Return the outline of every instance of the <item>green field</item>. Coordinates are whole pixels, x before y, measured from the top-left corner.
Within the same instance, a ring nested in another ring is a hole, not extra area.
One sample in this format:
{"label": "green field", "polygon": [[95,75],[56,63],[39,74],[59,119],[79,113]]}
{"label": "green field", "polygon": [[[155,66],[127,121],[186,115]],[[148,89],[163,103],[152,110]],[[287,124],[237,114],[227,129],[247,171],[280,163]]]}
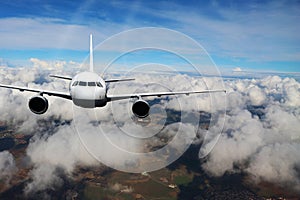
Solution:
{"label": "green field", "polygon": [[188,176],[175,176],[174,179],[174,181],[176,185],[180,185],[187,186],[191,181],[192,183],[192,177]]}

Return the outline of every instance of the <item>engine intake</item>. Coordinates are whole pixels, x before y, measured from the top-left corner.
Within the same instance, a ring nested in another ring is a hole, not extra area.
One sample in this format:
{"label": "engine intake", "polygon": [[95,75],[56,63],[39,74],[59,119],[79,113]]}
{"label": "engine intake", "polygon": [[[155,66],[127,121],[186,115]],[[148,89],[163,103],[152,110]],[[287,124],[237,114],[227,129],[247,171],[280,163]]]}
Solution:
{"label": "engine intake", "polygon": [[137,101],[133,103],[132,107],[132,111],[135,116],[139,118],[146,118],[149,114],[150,107],[148,103],[144,100],[141,99],[137,100]]}
{"label": "engine intake", "polygon": [[36,114],[43,114],[47,111],[48,107],[48,100],[44,97],[40,95],[39,96],[35,96],[30,99],[28,105],[31,111]]}

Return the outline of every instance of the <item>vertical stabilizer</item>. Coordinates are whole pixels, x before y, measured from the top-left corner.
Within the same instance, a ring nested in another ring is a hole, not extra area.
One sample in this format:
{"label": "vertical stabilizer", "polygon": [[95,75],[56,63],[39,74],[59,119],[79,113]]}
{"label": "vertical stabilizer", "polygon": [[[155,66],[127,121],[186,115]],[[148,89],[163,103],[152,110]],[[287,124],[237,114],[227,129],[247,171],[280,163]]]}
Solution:
{"label": "vertical stabilizer", "polygon": [[93,41],[92,34],[90,34],[90,71],[93,72]]}

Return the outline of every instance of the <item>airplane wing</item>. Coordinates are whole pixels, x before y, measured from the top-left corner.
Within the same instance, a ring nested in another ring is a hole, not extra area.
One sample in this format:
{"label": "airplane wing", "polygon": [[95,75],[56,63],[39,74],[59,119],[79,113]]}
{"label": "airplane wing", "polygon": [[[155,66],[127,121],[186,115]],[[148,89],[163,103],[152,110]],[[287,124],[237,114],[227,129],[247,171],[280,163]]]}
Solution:
{"label": "airplane wing", "polygon": [[126,81],[131,81],[136,79],[132,78],[128,78],[126,79],[109,79],[104,81],[107,83],[113,82]]}
{"label": "airplane wing", "polygon": [[0,84],[0,87],[13,89],[20,90],[21,92],[25,91],[34,92],[42,94],[46,94],[50,96],[55,96],[71,100],[72,99],[70,93],[63,92],[51,91],[39,89],[30,88],[17,86],[10,85]]}
{"label": "airplane wing", "polygon": [[68,80],[72,80],[72,77],[65,76],[59,75],[51,75],[53,74],[49,75],[49,77],[58,78]]}
{"label": "airplane wing", "polygon": [[185,94],[185,95],[201,93],[210,93],[221,92],[225,92],[226,94],[226,90],[204,90],[202,91],[189,91],[171,92],[162,92],[144,93],[137,93],[131,94],[113,95],[107,95],[108,102],[109,101],[113,101],[132,98],[146,97],[157,96],[157,97],[173,95],[180,95]]}

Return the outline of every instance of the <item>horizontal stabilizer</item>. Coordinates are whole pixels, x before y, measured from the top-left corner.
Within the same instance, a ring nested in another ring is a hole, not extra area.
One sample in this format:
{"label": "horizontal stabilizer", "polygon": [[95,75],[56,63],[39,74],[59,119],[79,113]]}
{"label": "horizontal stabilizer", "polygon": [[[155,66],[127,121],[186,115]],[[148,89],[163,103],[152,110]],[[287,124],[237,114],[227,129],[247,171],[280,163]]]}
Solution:
{"label": "horizontal stabilizer", "polygon": [[128,81],[132,81],[136,79],[132,78],[129,78],[127,79],[111,79],[105,80],[106,83],[115,82]]}
{"label": "horizontal stabilizer", "polygon": [[49,77],[58,78],[68,80],[72,80],[72,77],[65,76],[57,75],[49,75]]}

